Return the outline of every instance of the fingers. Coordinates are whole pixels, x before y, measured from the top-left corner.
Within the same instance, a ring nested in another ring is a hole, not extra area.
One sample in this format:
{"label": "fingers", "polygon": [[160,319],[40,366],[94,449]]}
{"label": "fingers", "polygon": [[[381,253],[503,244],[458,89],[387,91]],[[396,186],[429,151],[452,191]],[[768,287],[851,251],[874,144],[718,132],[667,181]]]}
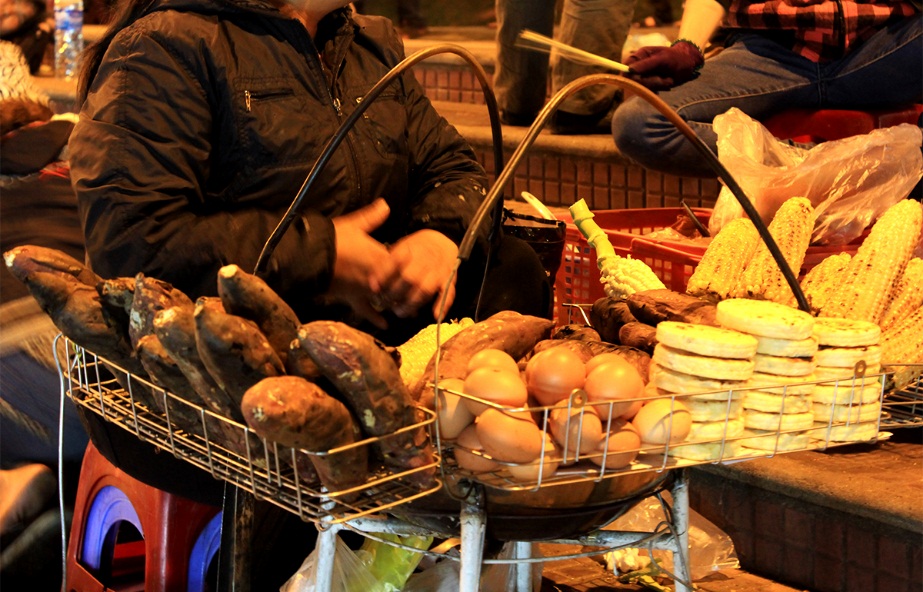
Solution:
{"label": "fingers", "polygon": [[370,204],[335,219],[335,224],[349,224],[367,233],[374,231],[386,221],[390,213],[390,209],[386,201],[382,198],[378,198]]}
{"label": "fingers", "polygon": [[453,281],[444,292],[445,295],[443,303],[443,290],[438,294],[433,305],[433,318],[439,322],[442,322],[446,313],[450,310],[454,302],[456,292],[455,289],[455,282]]}

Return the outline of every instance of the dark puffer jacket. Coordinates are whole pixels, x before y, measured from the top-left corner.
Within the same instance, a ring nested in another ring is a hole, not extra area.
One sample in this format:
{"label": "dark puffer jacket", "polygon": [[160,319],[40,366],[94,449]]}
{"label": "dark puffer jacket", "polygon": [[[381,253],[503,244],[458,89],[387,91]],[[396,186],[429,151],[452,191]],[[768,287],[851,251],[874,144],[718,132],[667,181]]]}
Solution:
{"label": "dark puffer jacket", "polygon": [[[72,173],[92,267],[103,277],[134,275],[139,271],[171,282],[192,296],[215,294],[217,269],[230,262],[252,271],[263,245],[297,193],[323,146],[376,82],[404,57],[401,42],[387,19],[351,15],[348,8],[330,14],[321,23],[314,43],[301,24],[259,0],[163,0],[113,40],[90,87],[70,142]],[[314,300],[329,287],[335,253],[332,217],[357,209],[382,195],[389,202],[392,217],[374,237],[387,243],[421,228],[437,229],[459,243],[485,192],[486,176],[467,143],[433,108],[411,72],[396,80],[370,107],[332,157],[305,202],[301,221],[292,225],[272,257],[265,279],[305,317],[318,317]]]}

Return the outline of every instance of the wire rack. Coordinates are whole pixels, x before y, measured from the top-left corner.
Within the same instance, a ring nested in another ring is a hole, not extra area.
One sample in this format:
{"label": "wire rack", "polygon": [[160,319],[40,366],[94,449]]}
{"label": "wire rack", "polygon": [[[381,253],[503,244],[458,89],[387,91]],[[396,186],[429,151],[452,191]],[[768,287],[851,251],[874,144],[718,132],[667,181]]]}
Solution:
{"label": "wire rack", "polygon": [[[216,478],[232,483],[255,496],[297,514],[304,520],[318,523],[335,524],[399,506],[439,490],[443,485],[437,478],[420,487],[420,473],[436,470],[441,462],[437,454],[432,463],[402,472],[395,472],[383,466],[370,466],[368,480],[359,486],[331,492],[321,485],[314,472],[311,457],[337,455],[359,446],[372,447],[390,435],[366,439],[351,445],[323,452],[311,452],[284,447],[264,440],[248,427],[182,399],[60,336],[57,342],[64,342],[65,360],[59,360],[59,369],[68,396],[78,405],[163,450],[206,471]],[[398,433],[423,427],[429,431],[436,417],[432,412],[423,409],[425,416],[420,423],[404,428]]]}
{"label": "wire rack", "polygon": [[[735,462],[809,450],[821,450],[861,442],[875,442],[891,437],[885,429],[923,423],[923,387],[918,380],[913,387],[884,396],[889,373],[863,375],[859,373],[850,378],[756,386],[731,390],[701,391],[689,394],[644,396],[617,402],[587,402],[584,391],[575,390],[569,399],[555,406],[511,408],[448,389],[441,390],[512,415],[530,413],[545,437],[550,437],[557,442],[556,452],[543,451],[538,459],[529,463],[511,463],[492,456],[483,450],[461,445],[457,441],[438,439],[445,470],[496,489],[511,491],[533,491],[591,481],[599,481],[633,473],[658,472],[697,465]],[[804,404],[803,393],[816,386],[835,390],[837,404],[826,416],[816,415],[811,426],[786,427],[789,415],[782,412],[763,413],[763,420],[776,420],[770,429],[741,431],[744,411],[740,401],[748,392],[769,391],[781,397],[781,410]],[[613,406],[634,403],[642,404],[655,399],[669,399],[669,411],[658,424],[665,435],[681,431],[680,424],[694,425],[688,436],[664,440],[662,444],[643,444],[634,448],[619,448],[617,452],[610,452],[610,438],[619,413]],[[709,422],[690,422],[688,410],[691,402],[705,402],[727,411]],[[584,425],[594,420],[601,417],[602,439],[590,452],[581,454]],[[496,464],[492,470],[476,471],[461,467],[457,459],[459,452]],[[563,412],[569,419],[566,424],[556,426],[553,414]],[[871,388],[879,390],[873,402],[860,391]],[[615,457],[634,456],[630,462]],[[708,423],[707,430],[700,430],[702,423]]]}
{"label": "wire rack", "polygon": [[896,367],[886,366],[889,370],[893,370],[892,376],[898,376],[903,373],[908,374],[903,381],[907,385],[900,388],[894,388],[886,390],[883,402],[883,413],[882,426],[887,429],[923,426],[923,364]]}

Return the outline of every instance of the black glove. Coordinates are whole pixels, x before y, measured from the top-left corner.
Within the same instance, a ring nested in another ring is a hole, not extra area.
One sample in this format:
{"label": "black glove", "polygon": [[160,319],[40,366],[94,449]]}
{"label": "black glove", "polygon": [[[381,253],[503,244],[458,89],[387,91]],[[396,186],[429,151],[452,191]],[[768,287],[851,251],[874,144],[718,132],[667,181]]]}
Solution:
{"label": "black glove", "polygon": [[686,40],[678,40],[669,47],[657,46],[643,47],[634,52],[627,58],[626,63],[629,67],[628,77],[654,91],[667,90],[694,78],[704,62],[703,54],[696,45]]}

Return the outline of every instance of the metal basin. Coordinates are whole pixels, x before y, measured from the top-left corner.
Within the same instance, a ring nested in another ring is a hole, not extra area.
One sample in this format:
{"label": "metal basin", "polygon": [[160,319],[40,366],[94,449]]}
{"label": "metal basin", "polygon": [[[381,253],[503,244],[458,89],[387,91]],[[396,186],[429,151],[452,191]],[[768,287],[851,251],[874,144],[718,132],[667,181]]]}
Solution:
{"label": "metal basin", "polygon": [[[666,482],[672,473],[648,471],[621,475],[597,481],[588,480],[558,485],[544,485],[536,491],[514,491],[482,485],[485,511],[487,536],[500,541],[540,541],[580,536],[597,529],[617,518]],[[447,536],[459,536],[461,500],[472,490],[470,482],[447,473],[444,488],[438,492],[392,510],[393,515],[407,522]]]}

